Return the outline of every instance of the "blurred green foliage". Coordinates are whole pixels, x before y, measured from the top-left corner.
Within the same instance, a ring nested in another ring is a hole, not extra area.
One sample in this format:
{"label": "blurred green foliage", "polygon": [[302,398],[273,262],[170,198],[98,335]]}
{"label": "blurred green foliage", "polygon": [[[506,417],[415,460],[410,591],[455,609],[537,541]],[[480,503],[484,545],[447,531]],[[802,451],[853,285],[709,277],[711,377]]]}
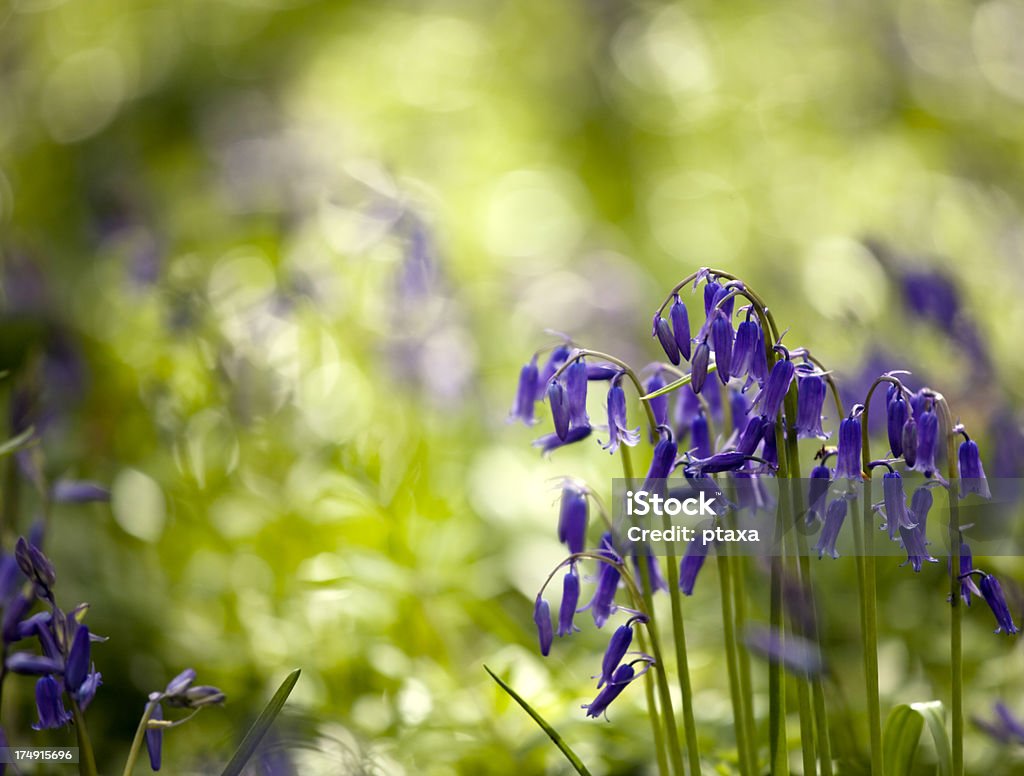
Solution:
{"label": "blurred green foliage", "polygon": [[[603,488],[616,463],[590,445],[539,461],[527,431],[503,425],[519,366],[554,328],[639,364],[658,357],[646,329],[664,288],[700,265],[722,266],[754,282],[798,341],[849,373],[880,347],[925,369],[967,420],[983,421],[997,402],[1019,403],[1024,373],[1015,338],[1024,324],[1021,223],[1024,147],[1024,5],[1016,1],[852,3],[396,2],[8,0],[0,10],[0,192],[5,312],[0,340],[8,383],[37,383],[54,414],[44,440],[48,472],[110,483],[112,504],[57,508],[49,538],[63,602],[92,601],[91,626],[111,639],[94,650],[105,684],[88,715],[108,771],[126,749],[146,695],[187,665],[227,691],[230,704],[167,736],[165,759],[176,773],[220,763],[288,669],[304,668],[280,736],[304,773],[564,773],[557,750],[482,672],[483,660],[505,675],[598,772],[650,772],[651,756],[639,690],[618,703],[610,724],[582,719],[605,634],[587,628],[544,660],[535,653],[530,615],[533,594],[559,556],[549,479],[570,472]],[[943,569],[913,575],[881,562],[882,692],[887,704],[946,697]],[[973,386],[949,340],[904,316],[888,270],[859,240],[879,235],[904,263],[942,267],[956,278],[997,361],[990,385]],[[687,606],[699,727],[712,763],[732,746],[712,568]],[[853,561],[819,564],[828,653],[853,712],[846,739],[862,743]],[[1019,649],[988,634],[987,612],[973,612],[967,621],[968,713],[988,716],[992,699],[1020,696]],[[1021,764],[973,732],[966,748],[970,772],[1013,773]],[[28,682],[4,698],[9,727],[30,715]],[[22,489],[17,530],[26,531],[38,504]],[[1021,564],[1000,558],[998,568],[1021,575]]]}

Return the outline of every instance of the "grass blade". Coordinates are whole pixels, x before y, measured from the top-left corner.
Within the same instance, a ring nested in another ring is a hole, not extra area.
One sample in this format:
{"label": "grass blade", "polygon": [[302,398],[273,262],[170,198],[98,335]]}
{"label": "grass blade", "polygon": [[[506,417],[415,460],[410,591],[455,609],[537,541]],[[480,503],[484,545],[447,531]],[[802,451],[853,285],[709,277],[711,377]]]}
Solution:
{"label": "grass blade", "polygon": [[4,456],[17,451],[31,441],[35,432],[34,427],[30,427],[16,436],[9,439],[0,444],[0,457]]}
{"label": "grass blade", "polygon": [[552,726],[506,683],[501,679],[484,664],[485,670],[499,686],[523,708],[544,731],[551,739],[578,773],[582,776],[591,776],[590,772],[575,753]]}
{"label": "grass blade", "polygon": [[883,738],[883,748],[885,768],[885,776],[906,776],[912,772],[914,758],[926,723],[934,743],[938,764],[938,771],[941,776],[949,776],[951,772],[950,744],[945,725],[944,705],[939,701],[898,705],[892,709],[886,722]]}
{"label": "grass blade", "polygon": [[284,706],[301,673],[300,669],[296,669],[288,675],[247,733],[239,747],[223,771],[221,776],[238,776],[248,761]]}

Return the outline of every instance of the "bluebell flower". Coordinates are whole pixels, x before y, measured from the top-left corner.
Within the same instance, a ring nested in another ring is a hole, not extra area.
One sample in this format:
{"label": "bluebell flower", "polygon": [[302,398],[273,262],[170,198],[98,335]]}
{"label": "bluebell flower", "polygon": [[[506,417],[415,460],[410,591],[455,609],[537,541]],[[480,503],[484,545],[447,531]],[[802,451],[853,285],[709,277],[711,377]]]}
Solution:
{"label": "bluebell flower", "polygon": [[537,390],[536,399],[539,400],[545,396],[548,384],[555,373],[568,359],[572,352],[572,348],[567,345],[559,345],[552,350],[547,361],[539,373],[537,384]]}
{"label": "bluebell flower", "polygon": [[831,481],[831,469],[823,463],[812,469],[809,480],[808,493],[808,507],[806,517],[806,521],[809,526],[816,520],[823,519],[825,510],[826,501]]}
{"label": "bluebell flower", "polygon": [[588,381],[599,381],[610,380],[623,371],[621,368],[613,364],[605,363],[588,363],[586,365]]}
{"label": "bluebell flower", "polygon": [[[162,752],[163,732],[163,728],[147,728],[145,735],[145,740],[151,769],[155,772],[160,770],[162,763]],[[150,714],[150,719],[160,721],[164,719],[163,708],[158,702],[154,707]]]}
{"label": "bluebell flower", "polygon": [[[667,393],[647,401],[650,407],[656,422],[659,426],[668,424],[668,411],[669,397]],[[665,387],[666,383],[659,370],[654,373],[644,384],[644,390],[645,394],[650,394]]]}
{"label": "bluebell flower", "polygon": [[652,336],[656,336],[660,344],[666,355],[673,365],[680,365],[680,355],[679,348],[674,335],[668,321],[661,317],[660,313],[656,313],[653,319]]}
{"label": "bluebell flower", "polygon": [[735,471],[741,468],[750,460],[750,456],[740,451],[727,451],[714,454],[706,458],[693,459],[686,463],[684,470],[687,477],[699,477],[710,474]]}
{"label": "bluebell flower", "polygon": [[728,296],[733,288],[742,288],[743,284],[737,281],[732,281],[728,284],[720,287],[715,290],[713,305],[718,307],[721,302],[720,310],[724,313],[727,318],[731,319],[733,315],[736,295]]}
{"label": "bluebell flower", "polygon": [[887,403],[887,432],[891,455],[895,457],[903,456],[903,430],[909,416],[908,406],[898,387],[893,386],[897,391]]}
{"label": "bluebell flower", "polygon": [[825,519],[817,542],[814,549],[818,552],[819,560],[827,552],[833,559],[838,558],[839,554],[835,546],[843,523],[847,514],[847,500],[843,498],[837,498],[828,504]]}
{"label": "bluebell flower", "polygon": [[795,372],[795,366],[788,357],[776,361],[770,373],[767,381],[755,401],[755,405],[759,406],[761,414],[773,419],[779,414]]}
{"label": "bluebell flower", "polygon": [[615,671],[628,651],[633,639],[633,631],[631,621],[618,627],[612,635],[603,657],[601,673],[597,687],[599,689],[607,683],[611,682]]}
{"label": "bluebell flower", "polygon": [[917,525],[911,518],[907,510],[903,480],[900,474],[893,470],[885,472],[883,479],[883,495],[887,527],[890,539],[894,541],[900,528],[912,528]]}
{"label": "bluebell flower", "polygon": [[586,542],[586,536],[589,518],[589,503],[586,490],[573,481],[567,478],[563,483],[560,505],[558,527],[558,541],[565,543],[570,553],[574,554],[583,552]]}
{"label": "bluebell flower", "polygon": [[760,335],[760,327],[756,320],[749,318],[738,325],[733,345],[731,367],[733,376],[741,378],[748,375],[754,377],[754,362],[759,351],[763,359],[763,342]]}
{"label": "bluebell flower", "polygon": [[727,384],[731,375],[731,364],[734,333],[730,319],[725,316],[724,312],[719,311],[715,316],[711,326],[711,341],[715,355],[718,376],[723,384]]}
{"label": "bluebell flower", "polygon": [[690,327],[687,308],[676,293],[670,312],[670,319],[675,341],[682,358],[689,361],[691,353]]}
{"label": "bluebell flower", "polygon": [[560,638],[579,630],[573,622],[578,605],[580,593],[580,583],[574,562],[563,579],[563,590],[559,613],[559,621],[557,634]]}
{"label": "bluebell flower", "polygon": [[777,450],[778,438],[776,423],[771,417],[762,417],[763,437],[763,446],[761,452],[761,457],[770,467],[777,468],[779,463]]}
{"label": "bluebell flower", "polygon": [[567,437],[570,426],[570,414],[568,398],[565,388],[560,380],[556,379],[550,382],[547,391],[547,397],[551,412],[556,435],[564,442]]}
{"label": "bluebell flower", "polygon": [[783,637],[780,631],[770,628],[749,625],[744,635],[744,640],[748,648],[755,654],[775,664],[780,664],[787,670],[799,676],[817,676],[824,672],[825,666],[819,649],[816,644],[800,636],[790,633]]}
{"label": "bluebell flower", "polygon": [[34,730],[54,729],[66,726],[72,720],[72,715],[66,711],[63,705],[61,688],[57,681],[50,675],[45,675],[36,682],[35,693],[38,716],[38,723],[31,725]]}
{"label": "bluebell flower", "polygon": [[635,446],[639,440],[639,428],[629,429],[627,425],[625,394],[621,384],[621,376],[611,381],[607,399],[609,441],[602,447],[612,453],[617,450],[620,444]]}
{"label": "bluebell flower", "polygon": [[15,557],[21,570],[30,581],[34,582],[37,587],[45,596],[54,585],[56,580],[55,570],[52,564],[39,548],[25,540],[24,536],[19,538],[16,544]]}
{"label": "bluebell flower", "polygon": [[809,375],[798,380],[798,404],[796,426],[798,438],[820,438],[825,439],[829,436],[822,430],[822,411],[826,395],[826,385],[824,379],[818,375]]}
{"label": "bluebell flower", "polygon": [[656,481],[667,479],[674,469],[678,450],[676,444],[669,436],[662,439],[656,444],[651,464],[641,490],[651,493],[655,487]]}
{"label": "bluebell flower", "polygon": [[106,502],[110,500],[110,490],[94,482],[61,479],[54,484],[51,490],[51,499],[56,503],[71,503],[78,504],[96,502]]}
{"label": "bluebell flower", "polygon": [[691,448],[694,455],[698,458],[708,458],[712,453],[712,444],[710,436],[710,431],[707,420],[702,411],[693,421],[691,428]]}
{"label": "bluebell flower", "polygon": [[1014,623],[1004,594],[997,578],[990,574],[975,571],[971,572],[980,575],[978,586],[982,596],[994,614],[998,626],[995,633],[1003,632],[1009,635],[1017,634],[1018,630]]}
{"label": "bluebell flower", "polygon": [[764,435],[766,425],[764,416],[751,416],[747,421],[745,426],[739,437],[736,447],[738,451],[749,455],[753,455]]}
{"label": "bluebell flower", "polygon": [[79,625],[75,632],[68,655],[64,673],[66,687],[71,691],[77,690],[85,681],[89,673],[91,649],[90,630],[84,625]]}
{"label": "bluebell flower", "polygon": [[1024,723],[1017,719],[1004,702],[997,702],[994,707],[996,718],[994,722],[988,722],[975,717],[971,719],[978,728],[1000,743],[1005,744],[1013,743],[1019,745],[1024,745]]}
{"label": "bluebell flower", "polygon": [[11,672],[26,675],[46,675],[63,672],[64,666],[63,661],[56,658],[23,651],[11,653],[7,658],[6,663],[7,670]]}
{"label": "bluebell flower", "polygon": [[180,696],[193,684],[197,676],[196,671],[191,668],[187,668],[174,677],[166,686],[163,694],[169,696]]}
{"label": "bluebell flower", "polygon": [[549,603],[539,595],[535,599],[533,618],[538,631],[540,651],[543,656],[548,656],[553,640],[553,634]]}
{"label": "bluebell flower", "polygon": [[862,481],[861,458],[862,437],[861,432],[861,420],[857,414],[852,413],[849,417],[841,421],[839,430],[838,441],[837,462],[835,474],[835,479],[844,479]]}
{"label": "bluebell flower", "polygon": [[673,414],[673,428],[676,437],[680,444],[687,438],[692,422],[702,411],[700,399],[694,392],[691,385],[687,384],[676,392],[677,396]]}
{"label": "bluebell flower", "polygon": [[700,538],[693,538],[688,544],[680,563],[679,586],[684,595],[692,596],[697,577],[705,561],[709,547]]}
{"label": "bluebell flower", "polygon": [[702,341],[698,342],[694,350],[691,365],[691,386],[694,393],[699,394],[703,388],[706,380],[710,356],[710,348],[706,341]]}
{"label": "bluebell flower", "polygon": [[608,707],[622,692],[625,688],[634,678],[635,672],[631,664],[623,664],[617,668],[610,682],[602,689],[591,703],[583,706],[587,711],[587,717],[597,718],[605,713]]}
{"label": "bluebell flower", "polygon": [[739,430],[744,428],[750,413],[751,405],[746,396],[743,392],[734,389],[729,391],[730,420],[734,429]]}
{"label": "bluebell flower", "polygon": [[704,288],[703,296],[705,316],[706,318],[710,317],[720,291],[722,291],[722,286],[715,280],[709,278]]}
{"label": "bluebell flower", "polygon": [[917,460],[918,438],[918,428],[916,419],[911,416],[906,421],[903,426],[900,437],[903,458],[908,467],[914,469]]}
{"label": "bluebell flower", "polygon": [[661,572],[657,558],[652,552],[650,546],[646,546],[633,554],[632,558],[638,581],[643,579],[640,563],[642,562],[646,563],[651,592],[655,593],[659,591],[668,591],[668,586]]}
{"label": "bluebell flower", "polygon": [[746,510],[753,514],[762,509],[767,510],[771,508],[773,504],[772,498],[767,492],[763,484],[763,476],[758,472],[747,469],[741,469],[732,472],[737,507],[741,510]]}
{"label": "bluebell flower", "polygon": [[533,441],[532,446],[541,448],[542,455],[547,455],[556,449],[569,445],[587,438],[591,433],[592,429],[589,427],[581,427],[570,429],[565,439],[560,439],[557,433],[553,433],[545,435]]}
{"label": "bluebell flower", "polygon": [[973,556],[970,547],[961,534],[960,539],[960,549],[959,570],[958,574],[960,582],[960,592],[961,598],[966,606],[970,606],[972,602],[972,595],[980,596],[981,592],[973,580],[972,572],[974,571],[973,560]]}
{"label": "bluebell flower", "polygon": [[930,409],[922,412],[917,421],[917,444],[916,459],[912,468],[927,475],[931,475],[937,471],[935,459],[938,452],[939,440],[939,421],[937,415]]}
{"label": "bluebell flower", "polygon": [[569,414],[569,419],[571,427],[590,427],[589,418],[586,407],[587,399],[587,386],[588,380],[587,367],[583,360],[579,359],[571,364],[565,371],[565,388]]}
{"label": "bluebell flower", "polygon": [[988,485],[977,444],[973,440],[968,438],[959,447],[958,454],[960,482],[960,498],[965,498],[967,494],[974,493],[986,499],[991,498],[991,492]]}
{"label": "bluebell flower", "polygon": [[4,608],[2,622],[2,635],[4,643],[11,643],[25,637],[19,633],[19,627],[24,617],[30,611],[34,600],[18,591],[6,604]]}
{"label": "bluebell flower", "polygon": [[[590,610],[596,626],[600,629],[615,610],[614,599],[617,592],[620,580],[620,571],[610,563],[601,562],[594,594],[588,606]],[[620,559],[614,550],[610,533],[605,533],[602,537],[599,553],[613,562],[617,563]]]}
{"label": "bluebell flower", "polygon": [[102,684],[102,676],[99,672],[95,671],[95,666],[92,666],[92,670],[87,675],[85,680],[79,685],[77,689],[70,692],[83,711],[87,709],[99,688]]}

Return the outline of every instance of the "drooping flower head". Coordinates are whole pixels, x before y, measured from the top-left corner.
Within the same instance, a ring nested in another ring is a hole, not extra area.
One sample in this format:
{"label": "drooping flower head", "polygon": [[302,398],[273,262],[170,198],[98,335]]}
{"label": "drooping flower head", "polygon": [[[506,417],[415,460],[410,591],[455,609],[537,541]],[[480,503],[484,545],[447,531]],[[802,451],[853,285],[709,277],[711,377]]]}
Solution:
{"label": "drooping flower head", "polygon": [[681,357],[689,362],[691,355],[690,325],[687,308],[676,293],[670,312],[670,319],[675,341]]}
{"label": "drooping flower head", "polygon": [[563,590],[559,613],[559,622],[557,632],[558,637],[568,636],[572,633],[580,630],[573,622],[575,613],[578,606],[580,591],[580,585],[575,563],[573,563],[563,579]]}
{"label": "drooping flower head", "polygon": [[660,313],[656,313],[653,318],[652,331],[652,336],[657,337],[658,341],[670,362],[675,365],[680,365],[680,351],[671,327],[668,321],[661,317]]}
{"label": "drooping flower head", "polygon": [[593,597],[588,605],[596,626],[601,629],[615,609],[614,599],[620,582],[620,573],[618,569],[613,563],[618,564],[621,560],[614,549],[611,534],[606,532],[602,537],[600,545],[599,554],[607,558],[611,563],[601,562],[598,572],[598,577]]}
{"label": "drooping flower head", "polygon": [[598,690],[607,683],[611,682],[615,671],[628,650],[633,640],[632,617],[627,623],[617,628],[612,635],[603,657],[600,678],[597,686]]}
{"label": "drooping flower head", "polygon": [[524,365],[521,370],[515,400],[509,417],[510,421],[518,420],[527,425],[532,425],[536,422],[534,412],[539,376],[536,354],[528,364]]}
{"label": "drooping flower head", "polygon": [[570,356],[572,352],[572,348],[567,344],[563,344],[555,347],[551,352],[548,359],[539,373],[537,383],[537,400],[541,399],[545,396],[549,382],[557,370],[563,366]]}
{"label": "drooping flower head", "polygon": [[979,576],[978,588],[982,596],[992,611],[998,626],[994,633],[1004,633],[1011,635],[1018,633],[1018,629],[1013,621],[1006,599],[999,581],[995,576],[974,569],[970,574]]}
{"label": "drooping flower head", "polygon": [[828,504],[825,518],[818,541],[815,546],[819,559],[827,553],[834,559],[840,557],[835,545],[847,513],[847,500],[843,498],[837,498]]}
{"label": "drooping flower head", "polygon": [[[667,393],[651,399],[647,402],[654,416],[657,425],[667,425],[668,421],[668,413],[669,397]],[[666,383],[659,369],[652,374],[644,383],[644,388],[645,394],[651,394],[665,387]]]}
{"label": "drooping flower head", "polygon": [[35,693],[38,716],[38,722],[31,726],[35,730],[53,729],[63,727],[72,721],[72,715],[65,710],[62,699],[62,689],[52,675],[47,674],[39,679],[36,684]]}
{"label": "drooping flower head", "polygon": [[553,634],[549,603],[542,596],[538,595],[535,600],[533,617],[538,633],[540,651],[543,656],[548,656],[553,640]]}
{"label": "drooping flower head", "polygon": [[611,380],[607,401],[609,441],[602,446],[613,454],[620,445],[635,446],[639,440],[639,428],[629,429],[627,425],[625,393],[621,385],[621,374]]}
{"label": "drooping flower head", "polygon": [[708,458],[712,453],[712,445],[708,421],[703,411],[694,418],[691,427],[691,450],[694,456],[698,458]]}
{"label": "drooping flower head", "polygon": [[705,561],[709,547],[700,539],[696,537],[688,543],[680,564],[679,586],[684,595],[692,596],[697,577]]}
{"label": "drooping flower head", "polygon": [[903,453],[903,430],[909,416],[908,406],[898,386],[891,385],[887,397],[887,433],[891,454],[895,457],[901,457]]}
{"label": "drooping flower head", "polygon": [[965,440],[959,445],[958,454],[960,485],[960,499],[965,498],[967,494],[974,493],[986,499],[991,498],[991,493],[980,457],[979,449],[976,442],[965,435]]}
{"label": "drooping flower head", "polygon": [[586,406],[587,402],[588,373],[587,366],[583,359],[576,359],[565,371],[565,389],[569,415],[570,426],[575,428],[584,427],[589,427],[590,424]]}
{"label": "drooping flower head", "polygon": [[838,438],[837,463],[835,474],[836,479],[846,479],[860,482],[862,478],[861,465],[861,447],[862,443],[860,414],[863,408],[858,404],[846,419],[841,421]]}
{"label": "drooping flower head", "polygon": [[927,475],[932,475],[937,471],[936,456],[939,450],[939,419],[933,410],[928,409],[921,412],[917,420],[917,442],[916,459],[912,468]]}
{"label": "drooping flower head", "polygon": [[826,386],[825,381],[820,375],[811,374],[798,380],[798,403],[796,427],[798,438],[818,438],[825,439],[829,436],[822,430],[822,412],[826,394]]}
{"label": "drooping flower head", "polygon": [[731,366],[734,334],[731,322],[722,310],[717,310],[711,325],[711,341],[715,355],[718,376],[723,384],[727,384],[731,375]]}
{"label": "drooping flower head", "polygon": [[583,706],[587,711],[587,717],[597,718],[605,713],[609,705],[622,693],[625,688],[635,677],[635,672],[631,664],[627,663],[619,666],[614,673],[611,679],[598,694],[591,703]]}
{"label": "drooping flower head", "polygon": [[772,419],[778,416],[795,373],[795,366],[789,357],[788,351],[784,348],[777,346],[785,356],[776,362],[772,368],[767,381],[755,401],[762,414]]}
{"label": "drooping flower head", "polygon": [[570,478],[563,480],[559,514],[558,529],[558,539],[566,545],[570,553],[574,554],[583,552],[586,542],[586,538],[589,516],[588,489]]}
{"label": "drooping flower head", "polygon": [[816,520],[824,519],[826,500],[831,482],[832,471],[826,464],[827,458],[823,457],[821,463],[813,468],[810,474],[808,490],[808,508],[806,516],[806,521],[809,526]]}
{"label": "drooping flower head", "polygon": [[912,528],[916,526],[907,509],[903,479],[899,473],[891,468],[883,475],[883,494],[886,523],[891,541],[896,539],[899,529],[904,528]]}
{"label": "drooping flower head", "polygon": [[554,379],[549,383],[546,395],[551,411],[555,432],[559,439],[564,442],[567,438],[570,427],[570,413],[568,397],[564,384],[558,379]]}
{"label": "drooping flower head", "polygon": [[764,358],[764,347],[759,325],[756,319],[750,318],[749,309],[747,319],[741,322],[737,328],[735,339],[733,345],[731,367],[733,376],[741,378],[747,376],[757,378],[754,368],[755,360],[760,352],[760,359]]}
{"label": "drooping flower head", "polygon": [[592,429],[589,427],[576,428],[570,429],[564,440],[559,438],[558,433],[553,433],[545,435],[533,441],[532,446],[541,448],[542,454],[546,456],[556,449],[578,442],[588,437],[591,433]]}
{"label": "drooping flower head", "polygon": [[706,380],[710,358],[710,347],[706,341],[702,340],[697,343],[694,350],[691,365],[691,384],[692,389],[695,394],[700,394],[704,386]]}

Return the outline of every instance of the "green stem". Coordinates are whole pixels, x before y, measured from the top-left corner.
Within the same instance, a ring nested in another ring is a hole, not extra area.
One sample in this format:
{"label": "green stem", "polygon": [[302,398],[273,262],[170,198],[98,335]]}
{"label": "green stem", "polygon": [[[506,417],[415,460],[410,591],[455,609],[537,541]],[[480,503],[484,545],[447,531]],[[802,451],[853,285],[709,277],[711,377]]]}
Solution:
{"label": "green stem", "polygon": [[[661,712],[666,732],[669,754],[673,771],[679,776],[685,774],[673,707],[666,674],[667,668],[662,656],[652,596],[649,569],[647,563],[638,563],[641,579],[641,596],[647,618],[646,626],[651,642],[651,655],[655,661],[654,669],[660,698]],[[624,477],[629,484],[634,478],[634,471],[629,447],[622,444],[619,448]]]}
{"label": "green stem", "polygon": [[[666,776],[670,774],[663,732],[657,710],[655,689],[656,685],[656,680],[653,672],[648,671],[644,684],[648,715],[651,725],[659,776]],[[642,629],[638,629],[637,634],[639,647],[641,652],[648,653],[645,633]]]}
{"label": "green stem", "polygon": [[82,776],[97,776],[97,771],[93,749],[87,730],[85,720],[77,701],[69,697],[70,705],[74,722],[79,750],[79,771]]}
{"label": "green stem", "polygon": [[873,773],[882,773],[883,762],[882,751],[881,712],[879,689],[878,664],[877,592],[876,561],[874,554],[874,524],[871,506],[871,500],[869,416],[871,400],[876,388],[883,383],[890,383],[903,390],[902,383],[896,378],[889,375],[882,375],[873,382],[865,398],[861,422],[862,444],[862,466],[864,481],[864,490],[862,504],[862,517],[864,541],[863,572],[863,599],[864,603],[863,624],[865,679],[869,719],[869,729],[871,748],[871,760]]}
{"label": "green stem", "polygon": [[720,584],[723,631],[726,654],[726,661],[735,730],[735,734],[741,774],[748,776],[753,774],[752,765],[749,760],[749,747],[744,700],[740,686],[738,647],[735,628],[735,617],[733,602],[732,578],[729,552],[723,545],[719,545],[717,558]]}
{"label": "green stem", "polygon": [[156,705],[156,701],[149,701],[146,705],[135,734],[129,752],[122,774],[122,776],[131,776],[134,766],[142,745],[150,718]]}
{"label": "green stem", "polygon": [[[748,748],[747,757],[754,773],[758,773],[758,754],[756,740],[756,727],[753,709],[754,698],[749,651],[741,646],[739,653],[739,671],[741,695],[745,701],[744,706]],[[738,555],[729,563],[733,576],[734,610],[737,631],[742,633],[746,622],[746,588],[745,559],[743,555]]]}
{"label": "green stem", "polygon": [[[692,691],[688,661],[684,620],[682,611],[681,592],[679,588],[679,570],[673,542],[666,542],[665,555],[673,624],[673,631],[682,704],[683,725],[689,768],[691,776],[696,776],[701,773],[700,756],[692,700]],[[668,531],[671,527],[669,515],[662,513],[663,528]]]}
{"label": "green stem", "polygon": [[958,579],[961,548],[959,501],[956,485],[959,475],[957,468],[956,434],[953,430],[952,416],[945,398],[940,394],[936,394],[936,403],[943,429],[947,435],[947,495],[950,511],[948,529],[950,549],[950,593],[951,615],[950,644],[952,743],[953,776],[964,776],[963,728],[963,702],[962,609]]}

